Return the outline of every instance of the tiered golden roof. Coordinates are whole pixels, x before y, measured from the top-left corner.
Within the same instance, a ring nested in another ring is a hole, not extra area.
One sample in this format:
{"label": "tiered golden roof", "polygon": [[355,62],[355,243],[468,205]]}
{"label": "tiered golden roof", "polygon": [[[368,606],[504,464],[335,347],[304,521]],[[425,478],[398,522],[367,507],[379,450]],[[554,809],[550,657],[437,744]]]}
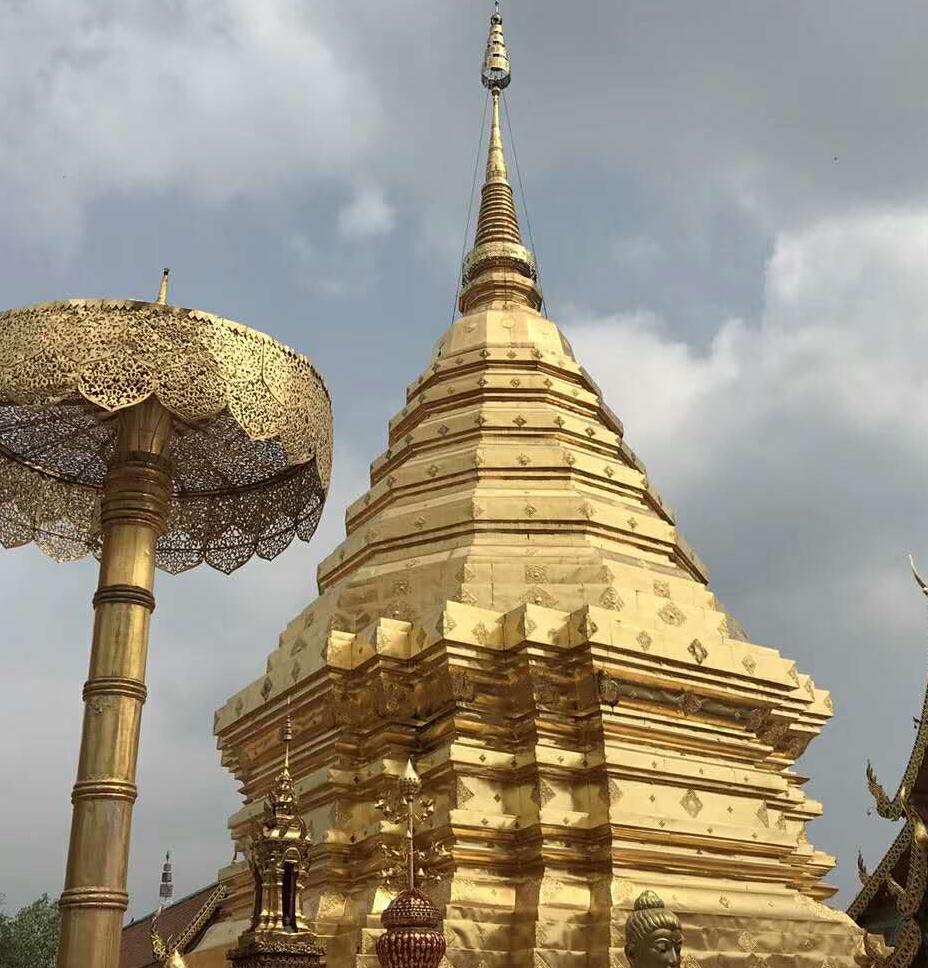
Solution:
{"label": "tiered golden roof", "polygon": [[[436,811],[419,838],[447,846],[446,877],[430,894],[443,911],[448,962],[464,968],[622,964],[623,924],[636,896],[656,889],[684,922],[688,950],[696,961],[786,955],[797,968],[851,967],[862,934],[845,915],[819,903],[834,891],[821,881],[834,860],[809,844],[804,826],[821,812],[791,767],[831,714],[831,699],[779,652],[753,643],[708,589],[706,568],[677,531],[674,517],[625,440],[622,427],[556,325],[542,315],[531,256],[521,243],[498,122],[502,83],[490,84],[495,114],[475,245],[465,265],[461,309],[389,426],[388,448],[371,464],[370,489],[347,509],[345,540],[318,567],[319,598],[286,627],[262,677],[230,699],[215,715],[222,758],[241,784],[246,804],[230,821],[234,837],[242,837],[276,769],[275,723],[285,702],[293,701],[295,734],[292,768],[301,809],[318,835],[308,892],[311,918],[326,941],[330,965],[373,965],[378,912],[386,905],[379,845],[391,832],[371,806],[412,755]],[[245,910],[249,900],[245,873],[235,865],[222,872]],[[499,56],[503,24],[493,18],[490,48]]]}
{"label": "tiered golden roof", "polygon": [[[867,780],[879,817],[893,821],[905,820],[904,825],[872,873],[868,873],[860,856],[858,864],[862,887],[848,909],[849,915],[859,924],[892,938],[895,948],[890,959],[880,968],[905,968],[925,960],[924,922],[926,911],[926,890],[928,886],[928,830],[923,819],[928,791],[928,689],[926,689],[912,750],[895,793],[891,799],[878,781],[871,765],[867,764]],[[912,561],[913,573],[922,593],[928,596],[928,585],[919,575]]]}

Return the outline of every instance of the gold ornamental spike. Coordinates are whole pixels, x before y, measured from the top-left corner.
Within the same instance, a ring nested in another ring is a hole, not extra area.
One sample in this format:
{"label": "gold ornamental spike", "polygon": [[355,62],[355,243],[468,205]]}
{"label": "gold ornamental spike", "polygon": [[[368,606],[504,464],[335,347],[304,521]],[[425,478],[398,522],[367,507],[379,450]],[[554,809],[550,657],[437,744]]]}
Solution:
{"label": "gold ornamental spike", "polygon": [[405,769],[399,784],[400,790],[403,797],[408,799],[414,797],[422,787],[421,780],[414,767],[411,759],[408,759]]}
{"label": "gold ornamental spike", "polygon": [[496,8],[490,20],[490,28],[481,76],[483,85],[490,89],[496,88],[501,89],[509,85],[511,78],[511,68],[502,27],[502,18],[497,3]]}
{"label": "gold ornamental spike", "polygon": [[462,289],[458,305],[463,313],[515,304],[538,310],[541,305],[541,295],[536,283],[536,269],[533,255],[523,244],[511,185],[509,181],[500,121],[500,99],[511,78],[510,63],[503,33],[502,18],[498,10],[490,17],[490,28],[481,76],[483,85],[490,91],[492,109],[485,181],[481,191],[481,199],[473,247],[466,257],[462,267]]}
{"label": "gold ornamental spike", "polygon": [[282,736],[284,744],[284,772],[289,771],[290,759],[290,747],[293,737],[292,719],[290,712],[290,699],[288,696],[287,705],[287,714],[284,727],[283,726]]}
{"label": "gold ornamental spike", "polygon": [[167,305],[170,268],[166,267],[163,270],[159,288],[157,303],[161,305]]}

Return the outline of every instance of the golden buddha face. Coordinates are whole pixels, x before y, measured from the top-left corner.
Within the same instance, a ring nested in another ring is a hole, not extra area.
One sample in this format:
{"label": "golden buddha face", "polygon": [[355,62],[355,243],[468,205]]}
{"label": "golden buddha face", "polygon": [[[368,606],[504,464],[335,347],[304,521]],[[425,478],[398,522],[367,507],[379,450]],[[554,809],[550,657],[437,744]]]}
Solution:
{"label": "golden buddha face", "polygon": [[646,934],[638,943],[631,954],[630,961],[633,968],[679,968],[681,957],[681,951],[683,938],[681,929],[660,927]]}

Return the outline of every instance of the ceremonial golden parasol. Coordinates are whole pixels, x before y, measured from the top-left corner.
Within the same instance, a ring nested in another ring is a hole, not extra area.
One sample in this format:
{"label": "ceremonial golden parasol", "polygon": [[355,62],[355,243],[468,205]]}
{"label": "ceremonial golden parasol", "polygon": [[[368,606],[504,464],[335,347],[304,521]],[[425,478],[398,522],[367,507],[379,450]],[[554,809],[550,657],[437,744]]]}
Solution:
{"label": "ceremonial golden parasol", "polygon": [[204,562],[228,574],[254,555],[272,559],[297,536],[308,541],[317,526],[327,490],[331,461],[331,405],[323,381],[307,359],[258,331],[204,312],[167,305],[168,270],[164,270],[158,302],[80,298],[0,312],[0,544],[10,548],[33,541],[51,557],[64,561],[95,553],[100,561],[89,675],[83,691],[85,707],[65,888],[62,898],[58,968],[118,968],[121,923],[127,903],[126,878],[141,709],[146,697],[145,672],[155,567],[178,573]]}

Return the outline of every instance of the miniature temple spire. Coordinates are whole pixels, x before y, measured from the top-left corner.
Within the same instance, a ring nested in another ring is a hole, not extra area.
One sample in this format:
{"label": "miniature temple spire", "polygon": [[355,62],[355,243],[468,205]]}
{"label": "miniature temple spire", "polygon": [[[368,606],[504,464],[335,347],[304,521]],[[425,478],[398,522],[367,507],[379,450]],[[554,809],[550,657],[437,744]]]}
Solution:
{"label": "miniature temple spire", "polygon": [[308,871],[311,840],[297,802],[297,797],[289,769],[289,755],[293,732],[289,708],[281,736],[284,743],[284,764],[265,799],[263,817],[255,822],[249,852],[249,860],[254,881],[254,906],[250,925],[239,937],[238,945],[228,956],[235,968],[266,968],[278,964],[283,968],[324,968],[325,958],[303,913],[303,894]]}
{"label": "miniature temple spire", "polygon": [[157,300],[158,305],[167,305],[170,268],[166,267],[163,270],[159,288],[159,292]]}
{"label": "miniature temple spire", "polygon": [[541,296],[536,283],[536,270],[533,255],[523,244],[511,185],[509,181],[500,122],[500,101],[502,92],[511,82],[511,69],[503,33],[502,18],[497,9],[490,19],[490,28],[481,76],[483,85],[489,90],[492,101],[491,123],[485,180],[482,190],[474,244],[462,267],[462,289],[459,306],[463,312],[515,303],[538,309],[541,304]]}
{"label": "miniature temple spire", "polygon": [[173,896],[173,877],[170,851],[167,850],[165,860],[161,875],[161,881],[159,889],[160,904],[162,908],[170,904]]}

